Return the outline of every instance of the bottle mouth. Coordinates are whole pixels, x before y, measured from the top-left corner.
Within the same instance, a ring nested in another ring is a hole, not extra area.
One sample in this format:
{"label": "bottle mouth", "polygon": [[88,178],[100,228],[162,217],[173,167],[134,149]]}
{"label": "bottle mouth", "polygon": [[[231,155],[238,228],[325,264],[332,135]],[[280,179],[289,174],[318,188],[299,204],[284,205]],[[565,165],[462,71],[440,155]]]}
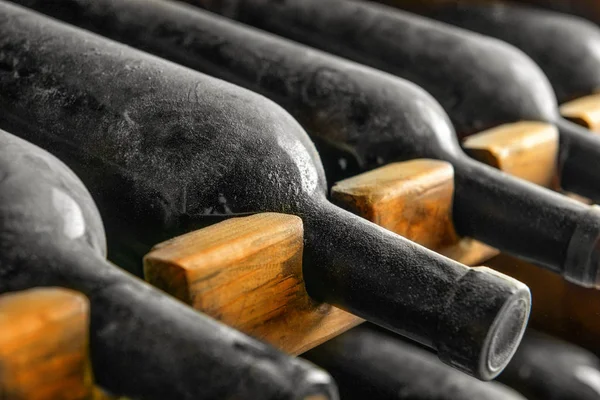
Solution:
{"label": "bottle mouth", "polygon": [[525,331],[531,307],[531,295],[528,287],[517,280],[486,267],[476,267],[470,269],[456,284],[456,289],[449,299],[438,329],[437,347],[439,358],[446,363],[481,380],[490,380],[496,377],[506,366],[516,351]]}
{"label": "bottle mouth", "polygon": [[488,380],[492,379],[498,375],[506,366],[512,358],[516,351],[525,331],[526,325],[529,317],[530,305],[527,294],[519,292],[508,302],[501,309],[497,317],[492,324],[487,337],[484,343],[480,365],[480,372],[483,379]]}

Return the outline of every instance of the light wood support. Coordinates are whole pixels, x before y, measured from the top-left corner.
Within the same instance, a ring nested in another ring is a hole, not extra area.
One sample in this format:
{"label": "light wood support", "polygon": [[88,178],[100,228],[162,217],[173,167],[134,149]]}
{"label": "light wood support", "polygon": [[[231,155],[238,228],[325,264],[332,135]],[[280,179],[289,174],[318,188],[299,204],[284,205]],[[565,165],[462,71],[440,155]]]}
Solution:
{"label": "light wood support", "polygon": [[592,204],[591,200],[575,194],[562,191],[556,170],[559,145],[559,136],[558,131],[554,126],[539,122],[520,122],[504,125],[467,137],[463,143],[464,151],[475,159],[512,175],[547,188],[560,192],[569,197],[586,204]]}
{"label": "light wood support", "polygon": [[595,132],[600,133],[600,94],[593,94],[565,103],[560,106],[560,111],[563,117],[587,128]]}
{"label": "light wood support", "polygon": [[547,123],[523,121],[499,126],[468,137],[463,141],[463,148],[470,156],[482,162],[499,169],[507,173],[545,187],[553,187],[555,183],[557,161],[559,145],[559,137],[557,128]]}
{"label": "light wood support", "polygon": [[303,227],[301,219],[292,215],[265,213],[241,218],[234,218],[157,245],[144,259],[144,273],[147,281],[201,311],[233,327],[259,339],[266,341],[291,354],[299,354],[360,323],[361,319],[332,306],[314,301],[306,293],[302,273]]}
{"label": "light wood support", "polygon": [[111,396],[92,383],[92,374],[88,354],[89,305],[86,296],[70,290],[59,288],[37,288],[0,296],[0,400],[128,400]]}
{"label": "light wood support", "polygon": [[67,290],[54,288],[36,289],[0,296],[0,398],[8,400],[75,400],[91,398],[94,390],[91,381],[88,359],[88,327],[89,309],[87,300],[83,295]]}
{"label": "light wood support", "polygon": [[455,232],[451,218],[452,204],[454,189],[454,171],[451,164],[439,160],[420,159],[411,161],[389,164],[385,166],[336,183],[332,189],[332,202],[381,226],[451,258],[466,264],[475,265],[497,254],[497,250],[469,238],[460,238]]}

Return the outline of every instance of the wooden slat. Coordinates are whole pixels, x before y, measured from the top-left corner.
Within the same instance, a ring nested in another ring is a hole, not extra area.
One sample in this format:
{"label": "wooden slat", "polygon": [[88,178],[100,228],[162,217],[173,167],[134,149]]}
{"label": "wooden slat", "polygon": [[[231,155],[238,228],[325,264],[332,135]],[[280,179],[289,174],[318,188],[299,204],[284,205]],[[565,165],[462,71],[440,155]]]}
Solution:
{"label": "wooden slat", "polygon": [[451,218],[452,202],[454,191],[454,171],[451,164],[439,160],[420,159],[411,161],[389,164],[385,166],[336,183],[332,189],[332,202],[379,225],[440,253],[466,264],[476,265],[498,253],[495,249],[469,238],[460,238],[455,232]]}
{"label": "wooden slat", "polygon": [[545,187],[552,187],[555,183],[556,171],[559,143],[559,137],[557,127],[546,123],[525,121],[499,126],[468,137],[463,141],[463,147],[470,156],[478,160],[503,171],[507,173]]}
{"label": "wooden slat", "polygon": [[595,132],[600,133],[600,94],[593,94],[565,103],[560,106],[560,111],[563,117],[587,128]]}
{"label": "wooden slat", "polygon": [[91,396],[93,389],[88,363],[88,324],[89,312],[87,299],[83,295],[62,288],[35,289],[0,296],[0,398],[14,400],[72,400],[87,399]]}
{"label": "wooden slat", "polygon": [[292,215],[265,213],[241,218],[234,218],[206,228],[176,238],[156,246],[144,259],[144,270],[147,281],[201,311],[231,326],[257,338],[266,341],[291,354],[299,354],[360,323],[361,319],[332,306],[311,300],[305,291],[302,271],[303,227],[301,219]]}

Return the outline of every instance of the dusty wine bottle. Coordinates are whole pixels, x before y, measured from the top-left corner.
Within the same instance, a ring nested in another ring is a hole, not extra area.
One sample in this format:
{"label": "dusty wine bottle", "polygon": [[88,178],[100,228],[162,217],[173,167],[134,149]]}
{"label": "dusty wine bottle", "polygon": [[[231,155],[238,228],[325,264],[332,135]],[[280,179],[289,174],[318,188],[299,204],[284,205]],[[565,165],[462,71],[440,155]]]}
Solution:
{"label": "dusty wine bottle", "polygon": [[600,202],[600,175],[593,165],[600,156],[600,138],[580,126],[560,118],[556,99],[547,79],[537,65],[521,52],[506,43],[385,6],[362,1],[328,0],[324,1],[314,0],[230,0],[226,1],[186,0],[196,5],[248,24],[377,68],[415,82],[429,92],[442,104],[460,135],[465,136],[502,124],[525,120],[542,121],[556,124],[560,131],[561,144],[558,170],[562,188]]}
{"label": "dusty wine bottle", "polygon": [[58,159],[39,148],[4,131],[0,131],[0,277],[0,292],[14,291],[39,286],[63,286],[83,292],[89,298],[91,306],[90,335],[91,357],[95,377],[100,384],[116,394],[153,399],[178,398],[182,399],[219,398],[303,399],[319,394],[328,399],[337,399],[335,386],[327,374],[311,365],[285,355],[195,311],[109,263],[104,257],[106,247],[102,222],[92,198],[79,179]]}
{"label": "dusty wine bottle", "polygon": [[[20,7],[0,2],[0,124],[52,151],[77,172],[97,200],[101,212],[121,221],[108,234],[123,238],[131,231],[147,246],[139,255],[139,261],[158,236],[173,237],[176,231],[193,229],[207,223],[211,214],[224,216],[264,211],[289,212],[303,217],[305,237],[303,273],[308,293],[317,300],[331,303],[437,349],[442,360],[484,379],[499,373],[517,346],[528,316],[530,298],[527,286],[486,268],[472,269],[441,256],[327,202],[325,195],[326,184],[318,157],[305,132],[291,116],[262,96],[84,31],[63,24]],[[449,341],[446,331],[456,332]]]}
{"label": "dusty wine bottle", "polygon": [[[416,7],[418,12],[429,17],[503,40],[519,48],[532,58],[543,70],[550,80],[559,100],[561,113],[565,119],[575,122],[597,133],[600,133],[600,96],[597,92],[600,88],[600,27],[582,18],[516,4],[505,4],[499,3],[470,5],[464,4],[430,4],[423,2],[418,6],[413,2],[408,2],[400,7],[412,9]],[[593,167],[595,159],[590,159],[586,161]]]}
{"label": "dusty wine bottle", "polygon": [[321,366],[330,372],[338,384],[341,398],[349,400],[357,399],[390,400],[525,400],[522,396],[505,386],[494,382],[481,382],[439,363],[434,355],[393,335],[389,335],[365,325],[349,331],[309,351],[301,356]]}
{"label": "dusty wine bottle", "polygon": [[[275,37],[190,7],[170,2],[151,0],[101,0],[83,3],[76,0],[62,0],[59,5],[39,0],[18,0],[22,4],[93,31],[144,49],[177,62],[257,91],[277,102],[293,114],[321,145],[320,151],[330,162],[325,164],[331,182],[389,162],[424,157],[443,159],[454,164],[456,190],[453,206],[454,224],[461,235],[474,237],[505,251],[536,262],[583,286],[597,285],[598,259],[595,248],[600,235],[600,215],[588,208],[558,195],[510,177],[469,158],[461,151],[451,124],[441,108],[427,93],[402,79]],[[351,163],[331,155],[331,143],[355,158]],[[586,243],[577,232],[594,232]]]}
{"label": "dusty wine bottle", "polygon": [[[554,0],[550,1],[546,0],[516,0],[515,2],[531,4],[537,6],[536,7],[579,16],[590,20],[596,23],[600,23],[600,4],[595,0]],[[485,0],[468,0],[469,3],[480,3],[485,2]],[[399,0],[385,0],[385,2],[393,4]],[[456,0],[440,0],[452,2]]]}
{"label": "dusty wine bottle", "polygon": [[600,88],[600,28],[584,19],[516,4],[491,3],[487,4],[460,4],[452,3],[436,4],[426,2],[406,6],[410,9],[431,18],[503,40],[522,50],[539,65],[552,84],[559,103],[567,102],[597,92]]}
{"label": "dusty wine bottle", "polygon": [[600,396],[600,361],[597,356],[579,347],[535,331],[528,331],[513,359],[500,377],[500,381],[508,385],[523,394],[528,400],[570,400],[574,399],[583,400],[597,400]]}

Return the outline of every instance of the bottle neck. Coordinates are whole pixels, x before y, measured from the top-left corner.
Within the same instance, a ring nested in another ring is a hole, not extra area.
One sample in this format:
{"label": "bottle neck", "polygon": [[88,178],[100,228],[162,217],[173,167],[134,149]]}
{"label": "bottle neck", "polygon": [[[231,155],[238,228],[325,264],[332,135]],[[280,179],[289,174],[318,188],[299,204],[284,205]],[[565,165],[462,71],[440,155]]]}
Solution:
{"label": "bottle neck", "polygon": [[[304,277],[308,293],[316,299],[330,303],[437,350],[441,359],[457,368],[485,379],[490,379],[503,368],[502,364],[508,361],[520,339],[529,310],[529,291],[523,284],[490,271],[486,268],[470,268],[438,254],[322,200],[307,208],[303,216],[305,230]],[[500,352],[506,356],[494,367],[488,368],[488,360]],[[502,349],[489,347],[491,337],[504,337]],[[447,335],[449,329],[456,335]]]}
{"label": "bottle neck", "polygon": [[514,177],[465,156],[453,162],[455,170],[455,190],[453,210],[453,220],[458,233],[464,236],[469,236],[516,256],[542,265],[551,270],[568,276],[570,267],[567,262],[570,242],[577,227],[584,223],[589,207],[557,193]]}
{"label": "bottle neck", "polygon": [[304,217],[305,233],[304,272],[306,285],[310,295],[319,300],[333,304],[387,328],[400,333],[428,346],[435,347],[437,316],[442,310],[450,288],[469,270],[465,266],[445,258],[378,226],[324,201],[312,208]]}
{"label": "bottle neck", "polygon": [[600,203],[600,157],[600,136],[582,127],[564,119],[560,118],[555,122],[559,129],[561,154],[560,157],[560,179],[562,188],[589,198],[595,202]]}

